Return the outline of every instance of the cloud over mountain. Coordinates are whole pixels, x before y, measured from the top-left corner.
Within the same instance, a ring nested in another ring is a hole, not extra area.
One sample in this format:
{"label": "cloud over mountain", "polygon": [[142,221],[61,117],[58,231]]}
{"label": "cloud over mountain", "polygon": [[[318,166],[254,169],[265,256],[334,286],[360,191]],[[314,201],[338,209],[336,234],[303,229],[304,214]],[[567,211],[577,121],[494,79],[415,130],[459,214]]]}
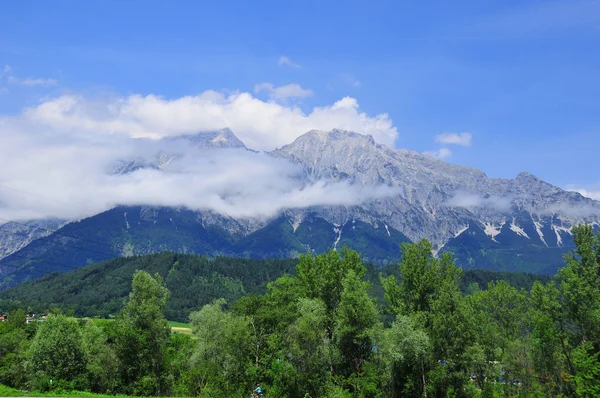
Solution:
{"label": "cloud over mountain", "polygon": [[[236,218],[269,217],[283,209],[327,205],[356,205],[368,199],[375,199],[398,194],[397,189],[386,187],[365,187],[344,182],[320,181],[310,185],[302,180],[300,167],[286,160],[247,150],[243,147],[231,148],[209,148],[199,145],[194,136],[173,140],[156,140],[144,138],[132,138],[122,134],[76,134],[69,131],[58,132],[50,128],[34,129],[41,126],[26,120],[3,120],[3,144],[0,148],[0,157],[9,167],[0,168],[0,217],[5,219],[24,220],[52,217],[74,219],[90,216],[119,205],[146,205],[176,207],[182,206],[194,210],[209,210]],[[116,164],[131,159],[144,166],[159,164],[157,166],[135,168],[125,173],[114,173]],[[229,131],[230,139],[238,140]],[[95,124],[83,127],[91,129]]]}
{"label": "cloud over mountain", "polygon": [[[339,128],[372,135],[379,143],[392,146],[397,136],[397,131],[388,115],[384,113],[372,116],[360,111],[357,100],[347,96],[332,104],[313,108],[309,113],[296,106],[262,101],[248,93],[238,92],[228,95],[214,91],[206,91],[197,95],[168,99],[153,95],[132,95],[124,97],[100,98],[93,99],[77,95],[65,95],[50,99],[26,110],[16,120],[20,123],[25,122],[34,129],[49,128],[55,131],[77,134],[119,134],[137,138],[158,138],[202,131],[213,131],[226,127],[231,128],[248,147],[259,150],[270,150],[288,143],[307,131],[313,129],[328,130]],[[298,95],[299,91],[293,87],[273,88],[278,96]]]}

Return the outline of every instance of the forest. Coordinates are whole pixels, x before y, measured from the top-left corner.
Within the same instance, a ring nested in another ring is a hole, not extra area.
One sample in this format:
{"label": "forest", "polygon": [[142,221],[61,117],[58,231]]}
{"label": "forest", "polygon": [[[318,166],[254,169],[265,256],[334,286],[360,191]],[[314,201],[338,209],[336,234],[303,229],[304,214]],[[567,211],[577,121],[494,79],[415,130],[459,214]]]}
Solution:
{"label": "forest", "polygon": [[[110,318],[118,313],[131,290],[131,281],[135,270],[143,270],[153,275],[159,273],[170,293],[164,315],[171,321],[188,322],[190,313],[218,298],[223,298],[230,304],[246,294],[264,294],[267,289],[267,284],[286,274],[295,275],[298,259],[275,258],[271,259],[251,259],[220,256],[213,258],[199,255],[164,252],[142,256],[119,257],[99,263],[86,266],[72,272],[62,273],[52,273],[0,292],[0,313],[7,313],[14,309],[23,308],[29,313],[44,313],[58,309],[63,313],[79,317],[91,317]],[[546,282],[550,280],[550,276],[527,273],[506,272],[472,269],[462,273],[460,281],[461,291],[466,292],[478,286],[486,287],[489,282],[503,280],[518,289],[530,289],[536,280]],[[366,268],[365,279],[371,283],[370,292],[380,305],[384,303],[384,295],[380,275],[399,277],[399,269],[396,264],[383,267],[363,261]]]}
{"label": "forest", "polygon": [[552,280],[534,281],[530,288],[516,288],[504,280],[491,281],[485,287],[473,282],[465,285],[463,271],[454,265],[450,253],[434,258],[430,242],[406,243],[396,272],[378,275],[382,299],[375,298],[372,276],[358,254],[348,248],[319,255],[303,255],[295,265],[295,272],[285,273],[255,292],[246,292],[234,301],[216,297],[189,314],[192,335],[172,334],[165,314],[170,298],[176,295],[159,272],[134,271],[128,298],[113,319],[80,319],[56,309],[42,322],[25,323],[27,309],[12,307],[6,322],[0,323],[0,383],[27,391],[88,391],[97,393],[153,396],[248,397],[259,383],[266,397],[600,397],[600,237],[587,225],[572,228],[576,249],[565,257],[565,265]]}

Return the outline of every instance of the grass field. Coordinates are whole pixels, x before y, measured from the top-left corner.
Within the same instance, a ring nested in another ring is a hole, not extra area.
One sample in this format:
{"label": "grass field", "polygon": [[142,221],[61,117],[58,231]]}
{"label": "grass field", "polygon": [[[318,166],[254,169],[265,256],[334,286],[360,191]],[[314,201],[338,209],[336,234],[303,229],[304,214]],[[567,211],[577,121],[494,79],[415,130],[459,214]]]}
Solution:
{"label": "grass field", "polygon": [[171,327],[171,331],[175,333],[187,334],[190,335],[192,334],[191,325],[186,323],[177,322],[171,321],[170,323]]}
{"label": "grass field", "polygon": [[110,397],[114,398],[127,397],[123,395],[108,395],[94,394],[86,392],[77,391],[67,392],[57,392],[43,393],[36,391],[30,392],[26,392],[5,386],[0,384],[0,397],[18,397],[22,396],[39,397],[83,397],[106,398]]}
{"label": "grass field", "polygon": [[169,322],[172,327],[186,328],[191,329],[191,324],[187,323],[175,322],[176,321],[171,321]]}
{"label": "grass field", "polygon": [[38,391],[29,392],[21,391],[17,389],[11,388],[0,384],[0,397],[19,397],[23,396],[30,397],[78,397],[101,398],[129,398],[129,396],[121,395],[113,395],[95,394],[87,392],[78,391],[64,392],[56,392],[42,393]]}

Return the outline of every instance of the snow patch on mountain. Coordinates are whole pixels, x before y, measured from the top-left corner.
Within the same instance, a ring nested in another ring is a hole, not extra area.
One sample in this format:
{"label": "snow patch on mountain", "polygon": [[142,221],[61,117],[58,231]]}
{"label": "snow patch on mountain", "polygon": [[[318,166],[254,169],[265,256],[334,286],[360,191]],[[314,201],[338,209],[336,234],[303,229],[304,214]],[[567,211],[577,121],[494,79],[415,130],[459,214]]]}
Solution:
{"label": "snow patch on mountain", "polygon": [[513,217],[513,221],[509,224],[511,225],[509,226],[511,230],[519,235],[524,237],[528,239],[530,239],[526,232],[519,226],[516,224],[514,219]]}
{"label": "snow patch on mountain", "polygon": [[342,227],[340,226],[338,227],[334,227],[333,230],[337,235],[336,239],[334,243],[333,248],[335,250],[337,250],[337,246],[341,238],[342,231]]}
{"label": "snow patch on mountain", "polygon": [[485,228],[484,229],[484,233],[489,236],[491,237],[494,242],[497,242],[495,238],[495,237],[499,235],[504,224],[504,222],[498,227],[489,222],[487,222],[483,224]]}
{"label": "snow patch on mountain", "polygon": [[469,225],[465,225],[467,226],[462,227],[454,234],[454,238],[458,237],[459,236],[467,230],[469,229]]}
{"label": "snow patch on mountain", "polygon": [[563,241],[562,237],[560,233],[572,234],[572,228],[570,227],[558,226],[553,224],[552,227],[556,235],[557,240],[557,244],[558,246],[562,246],[563,245]]}
{"label": "snow patch on mountain", "polygon": [[545,240],[544,237],[542,230],[543,224],[540,222],[533,219],[533,216],[532,218],[532,222],[533,222],[537,233],[541,240],[547,247],[548,245]]}

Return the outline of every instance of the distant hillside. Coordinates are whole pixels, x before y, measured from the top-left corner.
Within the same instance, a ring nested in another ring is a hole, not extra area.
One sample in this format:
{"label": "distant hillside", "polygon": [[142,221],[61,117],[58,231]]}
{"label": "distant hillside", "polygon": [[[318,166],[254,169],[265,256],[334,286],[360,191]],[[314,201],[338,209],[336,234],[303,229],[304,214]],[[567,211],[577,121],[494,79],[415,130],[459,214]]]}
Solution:
{"label": "distant hillside", "polygon": [[[69,273],[47,275],[42,278],[26,282],[16,287],[0,292],[0,313],[15,307],[22,307],[31,311],[44,312],[54,308],[80,316],[94,316],[107,317],[118,312],[131,289],[131,279],[135,270],[142,269],[153,274],[158,272],[165,280],[170,293],[166,314],[168,319],[187,322],[189,313],[216,298],[222,297],[231,302],[246,294],[265,292],[267,283],[285,274],[295,274],[296,259],[247,259],[224,257],[209,259],[205,256],[177,254],[170,252],[156,254],[114,259],[87,266]],[[515,287],[529,289],[535,280],[548,281],[548,276],[519,273],[498,272],[478,270],[469,270],[464,273],[462,284],[463,291],[473,282],[484,288],[490,280],[505,280]],[[383,295],[379,280],[379,272],[388,275],[397,273],[397,265],[390,265],[383,268],[367,263],[368,277],[373,286],[373,294],[381,300]]]}

